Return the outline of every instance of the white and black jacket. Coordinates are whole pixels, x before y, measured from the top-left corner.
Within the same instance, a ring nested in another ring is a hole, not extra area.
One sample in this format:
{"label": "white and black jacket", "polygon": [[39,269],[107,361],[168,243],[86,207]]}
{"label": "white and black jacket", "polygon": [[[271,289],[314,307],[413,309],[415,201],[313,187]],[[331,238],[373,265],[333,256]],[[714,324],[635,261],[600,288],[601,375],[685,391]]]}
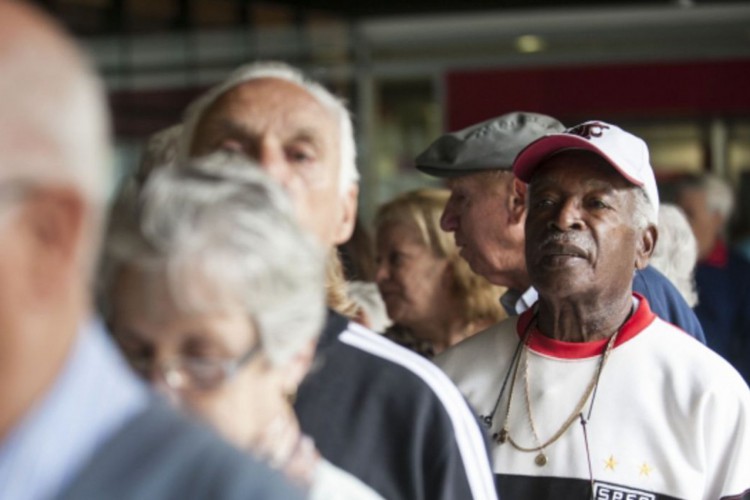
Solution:
{"label": "white and black jacket", "polygon": [[313,368],[300,387],[296,401],[296,409],[304,432],[313,438],[322,455],[332,463],[356,476],[389,500],[421,500],[496,499],[496,494],[483,431],[473,413],[459,391],[441,371],[426,359],[331,311],[320,340]]}

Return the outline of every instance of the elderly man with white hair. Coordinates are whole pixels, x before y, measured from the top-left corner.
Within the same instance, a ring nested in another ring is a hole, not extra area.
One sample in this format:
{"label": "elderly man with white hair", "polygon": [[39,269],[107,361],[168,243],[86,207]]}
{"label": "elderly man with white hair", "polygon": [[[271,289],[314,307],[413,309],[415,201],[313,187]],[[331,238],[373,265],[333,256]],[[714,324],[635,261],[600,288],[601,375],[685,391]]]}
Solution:
{"label": "elderly man with white hair", "polygon": [[206,428],[183,418],[158,401],[130,371],[93,316],[91,288],[111,175],[107,114],[101,86],[68,37],[44,15],[25,3],[5,1],[0,3],[0,197],[2,216],[0,223],[0,439],[0,497],[11,499],[96,499],[193,498],[232,499],[300,498],[300,494],[281,480],[280,475],[229,446]]}
{"label": "elderly man with white hair", "polygon": [[657,189],[645,142],[618,127],[602,122],[587,122],[562,132],[545,135],[522,150],[514,161],[513,173],[528,186],[525,255],[531,283],[540,292],[538,302],[524,314],[481,332],[445,352],[437,360],[473,404],[485,416],[493,434],[493,456],[503,499],[593,498],[598,499],[748,499],[750,491],[750,390],[736,371],[719,356],[652,312],[646,297],[632,291],[633,272],[646,266],[657,239]]}
{"label": "elderly man with white hair", "polygon": [[674,284],[690,307],[694,307],[698,302],[694,276],[694,270],[697,260],[697,243],[689,223],[682,209],[673,204],[661,202],[659,210],[659,239],[649,262],[664,274]]}
{"label": "elderly man with white hair", "polygon": [[[434,364],[331,311],[316,351],[315,364],[297,393],[295,406],[303,431],[311,436],[324,458],[355,475],[387,499],[484,499],[496,497],[482,430],[459,391]],[[202,156],[218,150],[240,151],[253,159],[291,195],[299,219],[329,250],[350,238],[356,215],[358,184],[351,119],[343,103],[325,89],[290,66],[276,63],[259,63],[240,68],[225,81],[198,99],[186,112],[180,157]],[[334,305],[329,294],[328,307]],[[337,284],[328,282],[329,290]]]}
{"label": "elderly man with white hair", "polygon": [[695,269],[695,279],[698,295],[698,302],[695,311],[705,330],[709,346],[728,360],[741,372],[746,381],[750,384],[750,262],[736,250],[730,248],[725,241],[726,229],[732,213],[734,202],[734,194],[727,182],[712,174],[689,176],[676,182],[674,189],[675,202],[684,210],[698,243],[698,262]]}

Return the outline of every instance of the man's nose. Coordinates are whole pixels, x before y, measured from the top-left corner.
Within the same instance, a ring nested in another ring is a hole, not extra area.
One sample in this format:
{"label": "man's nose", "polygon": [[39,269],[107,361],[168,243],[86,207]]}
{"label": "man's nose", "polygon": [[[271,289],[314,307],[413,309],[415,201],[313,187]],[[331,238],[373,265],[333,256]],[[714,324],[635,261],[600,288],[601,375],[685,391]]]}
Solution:
{"label": "man's nose", "polygon": [[276,146],[264,144],[258,150],[255,160],[262,169],[271,177],[283,186],[287,185],[291,178],[291,169],[289,164],[283,151]]}
{"label": "man's nose", "polygon": [[376,283],[379,284],[387,279],[389,275],[388,265],[382,260],[378,260],[376,263],[375,274],[374,278]]}
{"label": "man's nose", "polygon": [[458,224],[458,217],[456,212],[450,200],[446,205],[442,213],[440,220],[440,226],[443,231],[448,232],[453,232],[457,230]]}
{"label": "man's nose", "polygon": [[548,223],[548,225],[563,231],[570,230],[578,230],[583,228],[582,211],[580,205],[577,200],[567,200],[559,206],[558,210]]}

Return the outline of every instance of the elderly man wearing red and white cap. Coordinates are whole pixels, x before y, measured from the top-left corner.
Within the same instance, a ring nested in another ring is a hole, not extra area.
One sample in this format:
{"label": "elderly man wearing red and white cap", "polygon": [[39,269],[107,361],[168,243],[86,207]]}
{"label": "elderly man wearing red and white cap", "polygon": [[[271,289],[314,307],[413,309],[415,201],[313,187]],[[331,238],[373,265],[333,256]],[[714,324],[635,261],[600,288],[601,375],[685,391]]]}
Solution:
{"label": "elderly man wearing red and white cap", "polygon": [[586,498],[666,498],[699,499],[750,498],[750,391],[737,372],[716,354],[653,314],[645,297],[631,291],[633,272],[646,266],[657,239],[656,218],[658,196],[645,142],[613,125],[600,122],[588,122],[562,132],[548,135],[530,144],[516,158],[512,171],[528,185],[525,255],[531,283],[539,292],[539,300],[530,310],[478,334],[444,353],[438,361],[492,428],[494,461],[502,499]]}

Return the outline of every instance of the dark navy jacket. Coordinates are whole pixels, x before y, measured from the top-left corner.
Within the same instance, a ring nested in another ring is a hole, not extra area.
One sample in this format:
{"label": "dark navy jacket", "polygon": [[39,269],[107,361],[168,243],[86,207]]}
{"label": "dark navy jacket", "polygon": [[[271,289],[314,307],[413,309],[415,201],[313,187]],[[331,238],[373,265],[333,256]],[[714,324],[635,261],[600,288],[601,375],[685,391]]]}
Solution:
{"label": "dark navy jacket", "polygon": [[633,282],[633,291],[637,292],[646,297],[653,312],[662,319],[677,326],[706,345],[706,338],[701,323],[696,315],[673,284],[659,271],[651,266],[649,266],[643,270],[636,272]]}
{"label": "dark navy jacket", "polygon": [[743,256],[727,249],[723,244],[719,244],[706,260],[699,262],[695,270],[695,276],[699,301],[695,311],[706,332],[708,346],[729,361],[745,378],[746,382],[750,383],[750,263]]}
{"label": "dark navy jacket", "polygon": [[475,415],[458,390],[443,372],[428,360],[330,311],[329,317],[319,343],[313,367],[299,388],[295,405],[303,432],[313,438],[322,456],[360,479],[388,500],[495,500],[496,494],[484,432]]}

